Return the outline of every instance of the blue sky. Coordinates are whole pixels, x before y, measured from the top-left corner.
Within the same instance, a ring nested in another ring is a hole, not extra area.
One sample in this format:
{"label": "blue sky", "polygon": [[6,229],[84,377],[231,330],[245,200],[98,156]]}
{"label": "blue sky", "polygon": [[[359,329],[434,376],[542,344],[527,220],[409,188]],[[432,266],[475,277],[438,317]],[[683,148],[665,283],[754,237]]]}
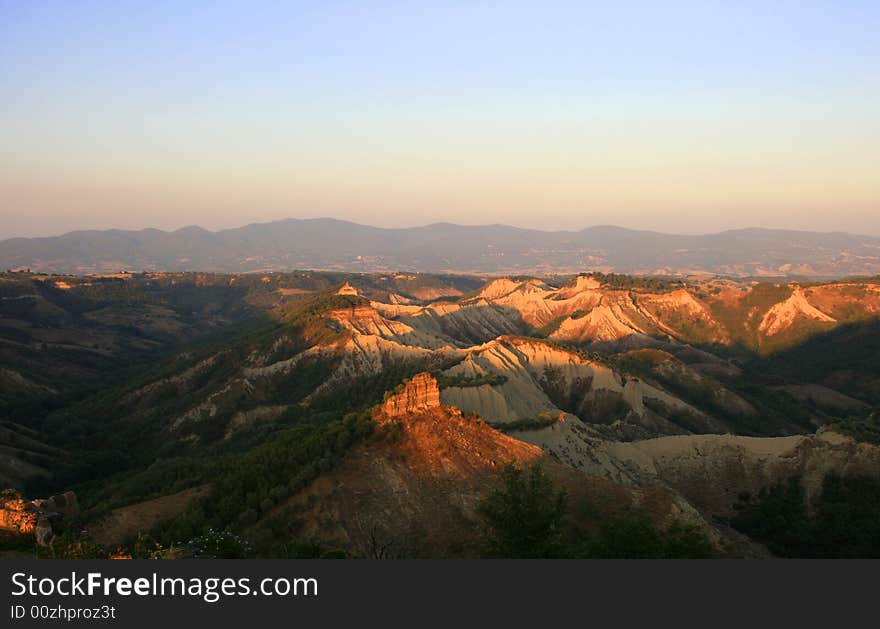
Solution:
{"label": "blue sky", "polygon": [[12,2],[0,0],[0,236],[45,234],[86,227],[177,227],[195,223],[214,228],[290,216],[333,216],[382,225],[413,225],[441,220],[561,228],[610,223],[670,231],[700,232],[750,225],[880,233],[880,3],[872,2],[82,2]]}

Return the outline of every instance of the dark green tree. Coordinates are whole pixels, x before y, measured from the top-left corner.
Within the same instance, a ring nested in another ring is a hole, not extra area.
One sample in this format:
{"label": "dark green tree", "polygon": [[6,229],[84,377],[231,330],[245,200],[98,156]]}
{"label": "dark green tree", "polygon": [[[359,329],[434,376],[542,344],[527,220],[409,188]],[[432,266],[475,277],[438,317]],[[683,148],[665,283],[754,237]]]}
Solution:
{"label": "dark green tree", "polygon": [[563,554],[563,521],[566,511],[567,498],[564,492],[556,488],[553,482],[537,464],[527,470],[513,464],[508,464],[503,471],[503,485],[489,496],[478,508],[486,526],[485,536],[486,554],[493,557],[516,558],[541,558],[558,557]]}
{"label": "dark green tree", "polygon": [[863,476],[847,476],[827,475],[824,479],[822,493],[817,507],[813,525],[813,537],[815,541],[815,549],[812,555],[821,557],[880,558],[880,483],[877,479]]}
{"label": "dark green tree", "polygon": [[663,556],[663,541],[660,534],[647,515],[640,512],[628,512],[603,521],[598,534],[591,539],[588,545],[587,556],[595,558],[659,558]]}
{"label": "dark green tree", "polygon": [[774,485],[761,491],[756,501],[750,501],[735,506],[739,512],[731,521],[732,525],[752,538],[766,544],[773,553],[782,556],[809,556],[809,549],[814,546],[811,527],[806,510],[804,490],[799,478],[793,477],[786,482]]}

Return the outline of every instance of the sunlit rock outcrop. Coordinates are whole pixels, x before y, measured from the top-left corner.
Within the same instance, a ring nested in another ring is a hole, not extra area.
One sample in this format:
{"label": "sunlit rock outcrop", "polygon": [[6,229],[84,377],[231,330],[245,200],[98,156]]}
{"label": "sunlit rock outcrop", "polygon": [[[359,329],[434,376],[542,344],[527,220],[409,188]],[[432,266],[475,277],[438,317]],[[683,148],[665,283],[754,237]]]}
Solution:
{"label": "sunlit rock outcrop", "polygon": [[417,413],[440,406],[440,394],[437,380],[425,372],[416,375],[403,385],[403,390],[390,396],[383,404],[381,412],[388,417],[395,417]]}

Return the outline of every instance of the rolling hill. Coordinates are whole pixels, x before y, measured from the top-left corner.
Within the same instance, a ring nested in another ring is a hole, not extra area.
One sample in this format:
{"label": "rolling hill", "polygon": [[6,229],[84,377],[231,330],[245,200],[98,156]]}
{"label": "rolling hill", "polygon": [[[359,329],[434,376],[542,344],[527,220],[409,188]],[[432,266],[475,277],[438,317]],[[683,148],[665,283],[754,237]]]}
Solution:
{"label": "rolling hill", "polygon": [[716,274],[732,276],[782,276],[824,278],[880,274],[880,238],[847,234],[761,229],[742,229],[704,235],[675,235],[605,226],[590,227],[580,231],[546,231],[515,228],[503,225],[473,226],[438,224],[409,228],[379,228],[331,219],[286,220],[212,232],[195,226],[168,232],[154,229],[69,232],[61,236],[41,238],[14,238],[0,241],[0,269],[29,269],[40,272],[86,274],[125,271],[206,271],[230,273],[308,269],[356,272],[445,272],[501,275],[571,273],[590,271],[661,275]]}

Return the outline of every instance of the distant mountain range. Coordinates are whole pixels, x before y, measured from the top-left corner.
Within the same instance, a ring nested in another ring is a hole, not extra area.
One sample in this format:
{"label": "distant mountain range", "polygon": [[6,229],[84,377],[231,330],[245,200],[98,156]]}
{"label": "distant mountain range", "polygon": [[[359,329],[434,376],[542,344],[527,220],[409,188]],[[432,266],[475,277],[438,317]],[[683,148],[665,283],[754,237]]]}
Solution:
{"label": "distant mountain range", "polygon": [[443,272],[493,274],[547,274],[592,271],[661,275],[681,275],[703,273],[737,276],[777,276],[825,278],[880,274],[880,238],[847,234],[749,228],[704,235],[676,235],[599,225],[579,231],[549,231],[522,229],[503,225],[465,226],[443,223],[411,228],[385,229],[325,218],[304,220],[290,219],[213,232],[194,226],[168,232],[155,229],[137,230],[76,231],[56,237],[0,240],[0,268],[43,272],[86,274],[125,271],[179,271],[252,272],[306,269],[358,272]]}

